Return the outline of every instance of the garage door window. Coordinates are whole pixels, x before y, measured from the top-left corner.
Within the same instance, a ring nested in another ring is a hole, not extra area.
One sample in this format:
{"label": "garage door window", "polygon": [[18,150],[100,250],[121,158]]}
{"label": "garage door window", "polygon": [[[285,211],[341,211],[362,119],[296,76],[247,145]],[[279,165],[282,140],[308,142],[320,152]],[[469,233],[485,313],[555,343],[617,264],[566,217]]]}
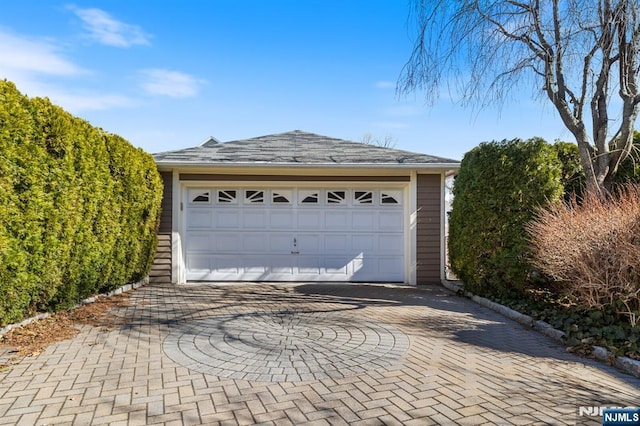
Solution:
{"label": "garage door window", "polygon": [[327,191],[327,203],[330,204],[346,204],[346,192],[344,191]]}
{"label": "garage door window", "polygon": [[372,204],[373,202],[373,193],[370,191],[355,191],[354,194],[354,200],[356,204]]}
{"label": "garage door window", "polygon": [[279,190],[277,191],[273,191],[272,194],[272,203],[277,204],[289,204],[292,197],[292,191],[288,190]]}
{"label": "garage door window", "polygon": [[245,203],[254,204],[260,204],[264,203],[264,191],[252,190],[246,190],[245,193]]}
{"label": "garage door window", "polygon": [[384,205],[396,205],[401,203],[401,191],[384,191],[380,193],[381,197],[381,204]]}
{"label": "garage door window", "polygon": [[217,197],[218,203],[237,204],[237,191],[235,190],[220,190],[218,191],[218,195]]}
{"label": "garage door window", "polygon": [[201,189],[193,189],[189,191],[189,201],[192,203],[209,203],[210,201],[210,191]]}
{"label": "garage door window", "polygon": [[340,190],[300,189],[296,191],[291,189],[274,189],[270,190],[258,189],[221,189],[199,188],[189,188],[188,193],[188,203],[193,204],[210,204],[214,201],[218,204],[236,205],[240,203],[247,205],[288,205],[296,200],[294,192],[297,192],[297,203],[301,205],[316,205],[320,204],[337,206],[341,205],[350,206],[400,206],[403,202],[403,191],[394,189],[376,190],[357,189],[348,191]]}
{"label": "garage door window", "polygon": [[319,200],[319,191],[309,191],[303,190],[299,192],[300,202],[302,204],[318,204]]}

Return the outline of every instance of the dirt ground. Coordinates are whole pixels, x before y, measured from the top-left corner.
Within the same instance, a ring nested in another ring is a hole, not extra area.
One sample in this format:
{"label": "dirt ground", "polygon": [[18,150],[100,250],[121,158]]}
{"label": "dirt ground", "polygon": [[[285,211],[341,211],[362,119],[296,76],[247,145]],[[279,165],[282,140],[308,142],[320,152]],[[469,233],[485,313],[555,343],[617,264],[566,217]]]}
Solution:
{"label": "dirt ground", "polygon": [[36,356],[51,344],[74,337],[79,331],[80,325],[91,325],[97,327],[101,327],[106,330],[122,322],[122,318],[107,314],[112,308],[129,306],[129,293],[123,293],[115,296],[101,296],[95,301],[68,311],[59,312],[41,320],[37,320],[23,326],[11,330],[0,337],[0,348],[4,347],[10,350],[11,357],[7,363],[0,363],[0,369],[6,368],[13,362],[26,356]]}

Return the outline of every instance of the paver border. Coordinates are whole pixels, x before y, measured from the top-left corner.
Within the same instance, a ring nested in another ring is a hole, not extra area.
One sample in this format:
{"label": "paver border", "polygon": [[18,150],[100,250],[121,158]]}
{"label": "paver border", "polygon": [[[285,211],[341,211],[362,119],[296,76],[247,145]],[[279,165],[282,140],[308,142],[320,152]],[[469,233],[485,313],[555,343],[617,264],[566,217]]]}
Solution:
{"label": "paver border", "polygon": [[[530,316],[523,314],[508,307],[464,290],[464,286],[461,282],[457,282],[448,280],[442,280],[442,286],[453,293],[462,294],[475,302],[496,312],[525,326],[530,327],[541,333],[566,346],[567,342],[565,332],[554,328],[549,324],[540,320],[536,320]],[[634,376],[640,379],[640,361],[628,357],[618,356],[608,350],[604,347],[593,345],[593,352],[595,359],[603,363],[614,366],[621,371]]]}

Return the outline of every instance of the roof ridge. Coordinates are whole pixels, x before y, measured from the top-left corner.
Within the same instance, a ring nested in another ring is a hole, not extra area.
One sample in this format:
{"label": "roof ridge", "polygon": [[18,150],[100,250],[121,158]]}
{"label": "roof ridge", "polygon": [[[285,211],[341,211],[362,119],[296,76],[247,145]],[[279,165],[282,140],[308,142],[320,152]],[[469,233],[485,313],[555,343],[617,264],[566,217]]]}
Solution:
{"label": "roof ridge", "polygon": [[224,143],[234,142],[245,141],[257,140],[267,138],[271,138],[280,136],[285,135],[307,135],[336,140],[343,140],[341,139],[335,138],[323,135],[317,133],[309,132],[297,129],[290,131],[268,134],[247,138],[230,140]]}

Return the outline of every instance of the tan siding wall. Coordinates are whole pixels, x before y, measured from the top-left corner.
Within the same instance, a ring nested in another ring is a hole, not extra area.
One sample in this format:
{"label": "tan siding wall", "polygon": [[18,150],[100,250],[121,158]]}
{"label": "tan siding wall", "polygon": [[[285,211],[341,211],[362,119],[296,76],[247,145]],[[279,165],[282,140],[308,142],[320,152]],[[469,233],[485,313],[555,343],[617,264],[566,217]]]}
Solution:
{"label": "tan siding wall", "polygon": [[160,172],[164,188],[161,209],[160,223],[158,233],[158,244],[153,264],[149,274],[149,279],[151,283],[171,283],[171,272],[172,266],[171,243],[172,219],[172,201],[173,197],[172,172]]}
{"label": "tan siding wall", "polygon": [[431,284],[440,283],[441,277],[440,273],[441,263],[441,196],[441,176],[437,175],[419,174],[417,180],[417,275],[416,273],[417,284]]}
{"label": "tan siding wall", "polygon": [[159,230],[159,234],[170,234],[172,230],[172,203],[173,197],[172,172],[160,172],[164,185],[164,189],[162,203],[162,207]]}

